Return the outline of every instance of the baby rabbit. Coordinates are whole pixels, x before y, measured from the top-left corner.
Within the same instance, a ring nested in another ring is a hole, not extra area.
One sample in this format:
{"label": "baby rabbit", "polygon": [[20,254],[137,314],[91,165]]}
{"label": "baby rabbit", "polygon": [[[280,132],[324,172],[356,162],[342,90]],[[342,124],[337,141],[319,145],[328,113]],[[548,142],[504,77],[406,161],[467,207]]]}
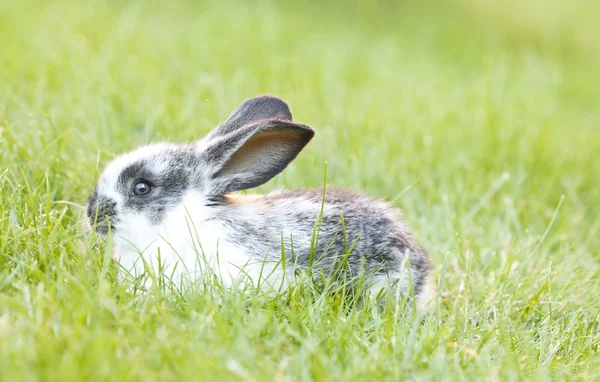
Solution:
{"label": "baby rabbit", "polygon": [[107,166],[86,205],[87,217],[97,232],[103,234],[112,233],[116,259],[127,273],[137,276],[148,266],[156,272],[159,268],[174,279],[192,282],[212,271],[224,286],[241,285],[240,281],[272,286],[287,285],[297,271],[309,270],[316,280],[325,275],[352,287],[359,276],[369,275],[371,292],[377,293],[383,288],[394,292],[407,293],[411,284],[418,303],[428,302],[433,291],[429,283],[431,264],[424,250],[414,242],[396,210],[385,202],[345,190],[328,189],[323,199],[323,190],[300,190],[278,191],[263,195],[244,195],[231,193],[256,187],[265,183],[285,169],[315,135],[312,127],[294,122],[286,102],[271,96],[259,96],[243,102],[229,118],[198,142],[186,144],[155,143],[118,157]]}

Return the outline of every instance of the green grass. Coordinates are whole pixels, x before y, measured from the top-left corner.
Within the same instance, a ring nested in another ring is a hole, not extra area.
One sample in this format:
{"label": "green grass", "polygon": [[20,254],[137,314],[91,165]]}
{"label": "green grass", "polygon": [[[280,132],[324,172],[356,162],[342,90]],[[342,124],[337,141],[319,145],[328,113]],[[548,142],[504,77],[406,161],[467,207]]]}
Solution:
{"label": "green grass", "polygon": [[[458,2],[450,4],[383,2],[358,5],[340,1],[287,4],[272,1],[215,3],[139,1],[24,2],[1,0],[0,11],[0,380],[378,380],[518,380],[522,379],[591,380],[600,378],[600,306],[597,301],[600,286],[600,76],[596,2],[577,1],[572,9],[557,1],[524,6],[517,2]],[[435,262],[440,293],[431,312],[421,323],[417,314],[366,308],[345,309],[335,297],[295,293],[287,301],[226,293],[217,297],[196,293],[185,300],[161,295],[132,295],[115,282],[109,251],[95,244],[81,224],[83,205],[104,165],[116,154],[155,140],[190,141],[202,136],[244,99],[264,92],[279,95],[290,103],[296,120],[314,126],[318,136],[283,174],[259,189],[264,192],[277,187],[322,187],[325,167],[329,185],[349,187],[394,200]]]}

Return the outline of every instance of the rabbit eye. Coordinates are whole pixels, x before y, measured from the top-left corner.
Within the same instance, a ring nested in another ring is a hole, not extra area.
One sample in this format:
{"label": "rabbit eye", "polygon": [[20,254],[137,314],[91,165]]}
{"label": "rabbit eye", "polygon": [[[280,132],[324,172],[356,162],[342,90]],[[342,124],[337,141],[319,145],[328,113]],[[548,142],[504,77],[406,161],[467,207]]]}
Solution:
{"label": "rabbit eye", "polygon": [[133,187],[133,191],[134,195],[141,196],[145,196],[151,193],[152,189],[152,185],[147,181],[143,180],[136,182]]}

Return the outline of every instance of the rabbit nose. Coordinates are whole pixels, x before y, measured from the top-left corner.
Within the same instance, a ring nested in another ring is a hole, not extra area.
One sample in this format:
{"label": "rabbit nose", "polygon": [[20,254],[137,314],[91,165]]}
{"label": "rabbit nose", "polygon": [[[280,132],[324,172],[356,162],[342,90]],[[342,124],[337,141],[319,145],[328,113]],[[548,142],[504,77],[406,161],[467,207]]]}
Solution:
{"label": "rabbit nose", "polygon": [[115,225],[117,211],[116,208],[117,203],[111,199],[97,194],[95,191],[89,199],[86,212],[91,226],[96,225],[96,229],[103,232],[107,230],[107,220],[110,225]]}

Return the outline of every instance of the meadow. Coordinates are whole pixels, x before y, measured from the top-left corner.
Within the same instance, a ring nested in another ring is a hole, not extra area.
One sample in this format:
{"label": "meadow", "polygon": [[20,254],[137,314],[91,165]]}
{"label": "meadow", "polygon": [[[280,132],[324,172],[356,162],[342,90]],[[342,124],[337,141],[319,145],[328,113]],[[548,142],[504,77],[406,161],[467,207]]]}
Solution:
{"label": "meadow", "polygon": [[[84,1],[0,1],[0,381],[103,380],[199,380],[248,381],[345,380],[600,380],[600,192],[600,51],[596,1],[441,1],[308,2]],[[388,199],[398,207],[435,264],[434,275],[439,292],[428,313],[372,306],[348,307],[334,296],[298,291],[286,299],[261,299],[240,293],[194,294],[183,299],[160,293],[133,294],[116,281],[110,251],[84,227],[82,208],[105,164],[117,154],[154,141],[186,142],[201,138],[243,100],[263,92],[280,96],[290,104],[295,120],[314,126],[317,136],[289,168],[257,191],[301,187],[322,187],[326,171],[327,185],[351,188]]]}

